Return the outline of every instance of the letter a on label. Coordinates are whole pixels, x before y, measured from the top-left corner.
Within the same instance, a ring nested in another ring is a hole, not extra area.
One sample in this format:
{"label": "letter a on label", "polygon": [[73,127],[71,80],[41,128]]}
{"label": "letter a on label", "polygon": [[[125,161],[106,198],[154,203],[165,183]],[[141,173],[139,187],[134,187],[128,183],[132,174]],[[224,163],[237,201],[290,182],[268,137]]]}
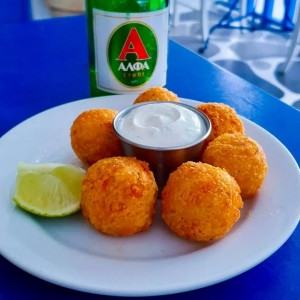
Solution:
{"label": "letter a on label", "polygon": [[118,60],[125,61],[127,60],[127,54],[131,54],[132,53],[136,54],[137,58],[137,60],[146,60],[150,58],[148,54],[140,36],[136,28],[131,28],[131,29],[127,37],[120,54],[118,58]]}

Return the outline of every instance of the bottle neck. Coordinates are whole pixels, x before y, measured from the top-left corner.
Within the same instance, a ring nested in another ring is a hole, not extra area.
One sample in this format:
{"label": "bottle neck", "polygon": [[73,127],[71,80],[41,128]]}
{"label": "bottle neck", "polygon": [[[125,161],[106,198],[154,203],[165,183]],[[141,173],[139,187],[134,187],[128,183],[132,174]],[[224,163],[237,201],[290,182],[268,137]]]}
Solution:
{"label": "bottle neck", "polygon": [[103,0],[86,0],[86,6],[88,11],[95,8],[102,10],[114,12],[122,12],[126,13],[129,12],[133,13],[138,12],[146,12],[160,10],[168,7],[169,0],[109,0],[111,1]]}

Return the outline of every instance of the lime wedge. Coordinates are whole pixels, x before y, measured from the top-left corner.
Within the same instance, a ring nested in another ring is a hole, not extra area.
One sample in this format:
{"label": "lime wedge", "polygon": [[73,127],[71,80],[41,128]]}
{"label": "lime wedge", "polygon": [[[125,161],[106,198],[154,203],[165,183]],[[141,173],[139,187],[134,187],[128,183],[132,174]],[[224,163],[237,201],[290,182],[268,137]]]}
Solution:
{"label": "lime wedge", "polygon": [[60,217],[69,215],[76,212],[80,209],[81,187],[81,183],[85,173],[83,169],[71,165],[50,163],[42,164],[32,164],[20,163],[18,166],[17,175],[16,190],[13,199],[18,206],[31,213],[47,217]]}

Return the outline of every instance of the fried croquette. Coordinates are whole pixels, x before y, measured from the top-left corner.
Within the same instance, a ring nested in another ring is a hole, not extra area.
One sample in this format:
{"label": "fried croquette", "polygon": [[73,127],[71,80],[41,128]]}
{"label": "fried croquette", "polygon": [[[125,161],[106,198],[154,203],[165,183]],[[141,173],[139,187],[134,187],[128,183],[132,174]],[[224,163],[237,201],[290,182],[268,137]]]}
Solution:
{"label": "fried croquette", "polygon": [[238,132],[244,134],[244,127],[242,121],[233,108],[225,104],[221,103],[203,103],[195,107],[207,115],[211,122],[212,128],[211,133],[204,143],[202,149],[204,150],[210,142],[218,136],[224,133],[231,133]]}
{"label": "fried croquette", "polygon": [[81,207],[84,216],[94,228],[105,234],[115,236],[128,236],[140,232],[147,231],[151,225],[155,210],[155,205],[157,194],[157,186],[153,174],[150,170],[147,163],[132,157],[113,157],[100,160],[88,168],[87,172],[82,184],[82,190]]}
{"label": "fried croquette", "polygon": [[228,134],[228,133],[219,136],[210,143],[203,154],[202,161],[209,164],[220,167],[226,170],[229,174],[235,178],[240,187],[242,197],[245,198],[253,196],[262,185],[268,169],[265,153],[261,146],[254,140],[244,135],[238,133]]}
{"label": "fried croquette", "polygon": [[169,90],[165,88],[161,87],[153,87],[146,90],[138,96],[135,100],[133,104],[142,103],[140,102],[159,101],[164,101],[179,102],[179,99],[177,95]]}
{"label": "fried croquette", "polygon": [[89,165],[91,165],[100,159],[108,157],[117,156],[121,155],[122,152],[121,143],[113,130],[113,119],[118,112],[110,109],[93,109],[91,110],[85,111],[78,116],[73,123],[70,131],[71,143],[73,149],[75,153],[81,161]]}
{"label": "fried croquette", "polygon": [[229,175],[226,171],[220,168],[199,162],[186,162],[179,167],[172,173],[171,173],[162,193],[162,218],[170,229],[180,237],[194,241],[206,241],[218,239],[224,236],[233,226],[240,216],[240,209],[244,206],[240,194],[240,189],[234,178]]}

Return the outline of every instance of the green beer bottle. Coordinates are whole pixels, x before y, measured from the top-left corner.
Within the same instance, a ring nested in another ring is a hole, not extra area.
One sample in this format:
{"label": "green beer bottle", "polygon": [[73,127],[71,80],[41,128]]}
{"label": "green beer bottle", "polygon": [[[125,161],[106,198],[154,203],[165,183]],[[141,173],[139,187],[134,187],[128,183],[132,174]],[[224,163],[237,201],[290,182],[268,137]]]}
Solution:
{"label": "green beer bottle", "polygon": [[98,96],[112,94],[139,93],[148,88],[155,86],[164,86],[166,83],[167,59],[168,37],[168,0],[86,0],[86,7],[88,23],[89,52],[90,62],[90,78],[91,96]]}

